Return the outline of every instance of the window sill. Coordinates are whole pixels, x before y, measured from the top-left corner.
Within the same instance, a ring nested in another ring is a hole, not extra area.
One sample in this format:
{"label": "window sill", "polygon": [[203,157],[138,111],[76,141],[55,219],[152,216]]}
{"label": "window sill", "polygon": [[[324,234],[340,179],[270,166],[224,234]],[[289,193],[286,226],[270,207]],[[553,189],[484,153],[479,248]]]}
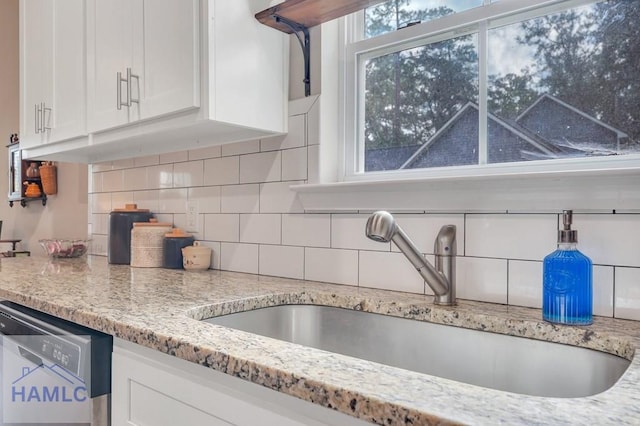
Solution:
{"label": "window sill", "polygon": [[617,212],[640,211],[640,164],[604,170],[546,171],[514,174],[472,175],[453,177],[435,177],[395,180],[362,181],[295,185],[290,187],[301,199],[305,212],[344,212],[386,210],[408,212],[506,212],[556,212],[566,209],[594,212]]}

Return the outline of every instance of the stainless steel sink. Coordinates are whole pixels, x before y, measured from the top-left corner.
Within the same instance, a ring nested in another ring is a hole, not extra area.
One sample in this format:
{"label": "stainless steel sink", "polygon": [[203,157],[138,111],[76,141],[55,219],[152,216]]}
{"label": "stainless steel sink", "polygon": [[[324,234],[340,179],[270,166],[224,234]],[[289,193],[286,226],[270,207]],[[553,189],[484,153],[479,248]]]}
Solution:
{"label": "stainless steel sink", "polygon": [[205,319],[206,322],[345,355],[480,386],[522,394],[551,397],[582,397],[597,394],[611,387],[627,369],[631,361],[610,354],[583,348],[523,338],[333,307],[313,305],[281,305]]}

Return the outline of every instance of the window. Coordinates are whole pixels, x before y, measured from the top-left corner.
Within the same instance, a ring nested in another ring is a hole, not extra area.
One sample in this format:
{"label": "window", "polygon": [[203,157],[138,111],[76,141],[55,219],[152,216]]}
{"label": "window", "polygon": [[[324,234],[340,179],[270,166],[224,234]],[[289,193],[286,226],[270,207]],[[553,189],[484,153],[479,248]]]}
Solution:
{"label": "window", "polygon": [[390,177],[453,171],[461,174],[483,170],[516,170],[566,168],[594,157],[612,159],[640,157],[640,74],[637,69],[640,58],[640,0],[585,1],[463,0],[391,0],[350,17],[346,33],[351,35],[345,50],[347,69],[345,81],[345,175],[348,180],[375,176]]}

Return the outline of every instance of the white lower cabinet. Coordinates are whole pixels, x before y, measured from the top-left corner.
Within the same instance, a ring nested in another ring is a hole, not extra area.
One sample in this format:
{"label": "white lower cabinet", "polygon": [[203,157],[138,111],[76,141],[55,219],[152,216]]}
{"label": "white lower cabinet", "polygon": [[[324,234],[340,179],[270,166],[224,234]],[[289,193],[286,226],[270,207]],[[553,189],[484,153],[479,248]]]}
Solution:
{"label": "white lower cabinet", "polygon": [[112,422],[113,426],[128,425],[144,426],[207,425],[365,425],[362,421],[349,416],[210,369],[184,360],[115,338],[113,358],[112,397]]}

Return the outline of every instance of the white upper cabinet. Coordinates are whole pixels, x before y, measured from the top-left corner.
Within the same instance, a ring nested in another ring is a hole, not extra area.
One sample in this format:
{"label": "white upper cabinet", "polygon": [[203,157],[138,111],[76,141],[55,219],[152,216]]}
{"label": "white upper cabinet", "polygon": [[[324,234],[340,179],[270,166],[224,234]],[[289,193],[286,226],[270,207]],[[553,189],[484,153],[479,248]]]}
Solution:
{"label": "white upper cabinet", "polygon": [[199,65],[198,36],[199,8],[197,0],[93,0],[88,3],[87,23],[89,132],[95,132],[199,106]]}
{"label": "white upper cabinet", "polygon": [[140,69],[140,118],[145,119],[179,111],[183,111],[200,106],[200,63],[199,40],[199,2],[195,0],[145,0],[143,18],[141,25],[144,29],[143,42],[138,44],[142,49],[134,58],[134,69]]}
{"label": "white upper cabinet", "polygon": [[[129,110],[127,96],[127,84],[121,80],[126,77],[133,64],[134,15],[133,11],[136,1],[122,0],[97,0],[88,2],[87,19],[87,79],[88,111],[88,128],[90,132],[129,123]],[[124,105],[118,103],[119,99]]]}
{"label": "white upper cabinet", "polygon": [[[72,29],[86,29],[86,49],[77,46],[78,51],[86,54],[86,78],[79,80],[83,85],[72,95],[86,97],[81,116],[86,123],[87,137],[54,144],[29,145],[25,153],[29,158],[82,162],[96,162],[170,152],[278,135],[287,132],[289,39],[287,35],[259,23],[253,15],[269,6],[270,0],[56,0],[54,4],[67,2],[86,4],[85,15]],[[35,82],[22,95],[23,137],[29,123],[35,131],[36,125],[34,115],[40,102],[31,94],[38,89]],[[33,43],[41,27],[34,24],[21,30],[21,46],[25,59],[42,50]],[[51,0],[23,0],[22,14],[32,9],[43,10]],[[36,73],[46,68],[34,62],[42,59],[36,56],[32,62],[25,61],[25,70]],[[65,51],[83,43],[84,38],[78,37]],[[54,65],[58,62],[58,51],[54,50]]]}
{"label": "white upper cabinet", "polygon": [[21,0],[20,5],[20,93],[21,97],[20,118],[21,147],[30,148],[86,135],[85,70],[84,23],[84,2],[80,0]]}

